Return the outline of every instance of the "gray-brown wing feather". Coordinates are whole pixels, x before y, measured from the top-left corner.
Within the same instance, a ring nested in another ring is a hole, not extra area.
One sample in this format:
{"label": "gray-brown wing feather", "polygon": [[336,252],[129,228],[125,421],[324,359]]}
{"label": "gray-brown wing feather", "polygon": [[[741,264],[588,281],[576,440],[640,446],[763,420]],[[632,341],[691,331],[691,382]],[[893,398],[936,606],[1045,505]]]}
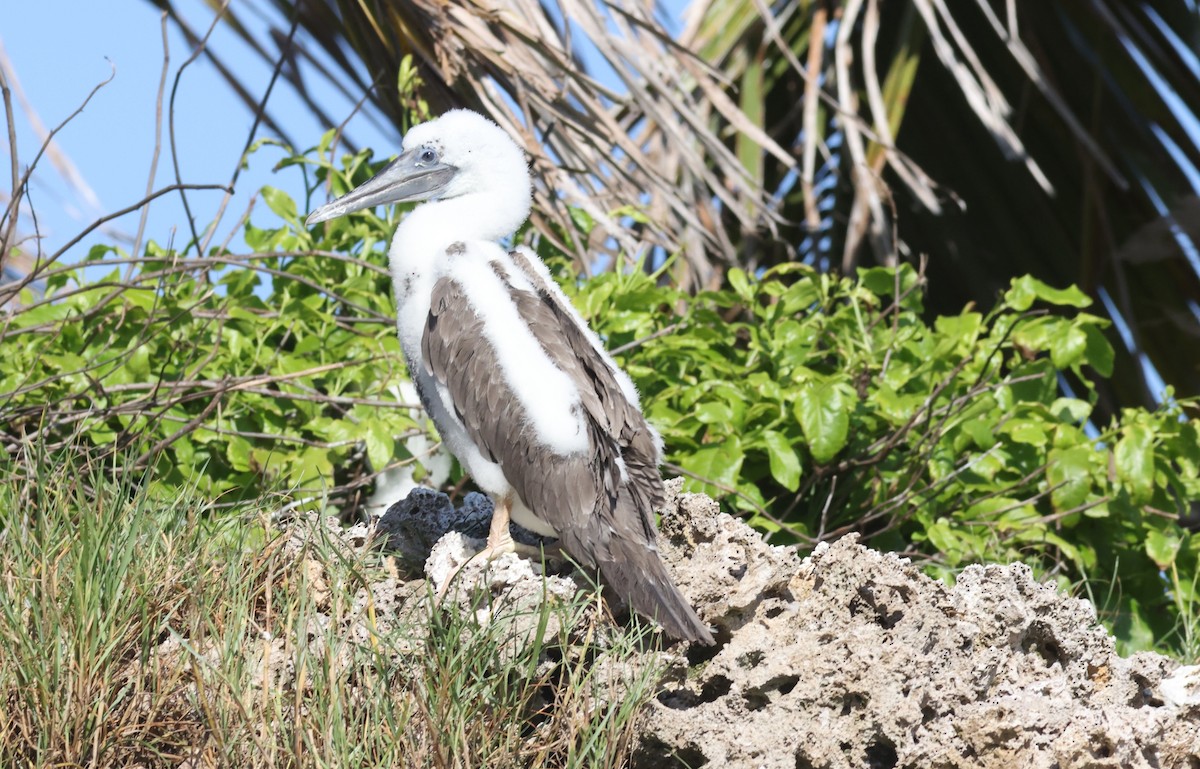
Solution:
{"label": "gray-brown wing feather", "polygon": [[611,450],[611,454],[604,457],[611,469],[616,469],[615,457],[619,456],[625,465],[628,491],[636,499],[640,520],[623,522],[631,526],[640,525],[646,540],[653,542],[656,533],[651,513],[665,502],[665,491],[658,468],[659,456],[654,435],[639,408],[629,400],[618,381],[611,361],[600,354],[593,345],[587,330],[579,326],[572,312],[565,306],[557,293],[544,284],[541,274],[528,263],[524,254],[515,250],[510,255],[515,265],[535,288],[536,294],[519,291],[522,316],[532,325],[539,324],[534,333],[549,353],[553,345],[555,361],[563,361],[569,375],[583,394],[583,404],[602,434],[598,442]]}
{"label": "gray-brown wing feather", "polygon": [[[629,530],[623,534],[652,544],[655,534],[651,514],[665,494],[657,471],[654,441],[642,414],[625,396],[607,362],[598,353],[571,317],[547,294],[516,289],[497,264],[499,278],[504,281],[519,314],[555,365],[569,377],[580,395],[590,447],[589,454],[560,456],[542,446],[522,406],[503,379],[496,353],[483,333],[482,320],[472,309],[459,283],[446,277],[435,286],[422,352],[433,376],[447,385],[457,415],[486,458],[499,464],[526,506],[561,532],[586,524],[583,516],[600,515],[607,524]],[[634,520],[615,520],[622,485],[620,463],[624,462],[637,516]]]}

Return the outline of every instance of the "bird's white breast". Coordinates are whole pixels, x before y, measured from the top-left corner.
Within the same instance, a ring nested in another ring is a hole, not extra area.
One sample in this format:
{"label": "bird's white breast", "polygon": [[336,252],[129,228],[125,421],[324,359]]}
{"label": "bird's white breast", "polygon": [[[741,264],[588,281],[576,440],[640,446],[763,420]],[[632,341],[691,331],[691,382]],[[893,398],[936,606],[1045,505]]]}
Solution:
{"label": "bird's white breast", "polygon": [[442,273],[442,266],[436,256],[439,246],[422,237],[417,224],[421,212],[418,208],[399,227],[391,245],[389,256],[397,307],[398,335],[410,375],[444,443],[466,468],[481,489],[492,494],[507,494],[511,489],[501,467],[485,458],[455,414],[449,392],[429,374],[422,352],[422,338],[431,306],[432,291]]}
{"label": "bird's white breast", "polygon": [[521,404],[521,410],[535,430],[539,443],[558,454],[567,455],[589,451],[588,437],[584,425],[580,394],[574,382],[555,364],[519,313],[508,288],[491,267],[492,262],[501,263],[510,277],[517,272],[506,251],[491,242],[472,242],[458,255],[448,260],[447,274],[462,286],[468,302],[481,321],[486,343],[495,350],[500,368],[499,374]]}

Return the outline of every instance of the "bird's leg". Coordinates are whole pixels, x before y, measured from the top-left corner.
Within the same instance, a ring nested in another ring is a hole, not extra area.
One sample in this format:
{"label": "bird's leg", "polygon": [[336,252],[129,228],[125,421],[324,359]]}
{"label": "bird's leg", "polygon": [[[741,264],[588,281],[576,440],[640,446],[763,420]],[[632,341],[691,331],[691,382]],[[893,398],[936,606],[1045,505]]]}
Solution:
{"label": "bird's leg", "polygon": [[543,545],[532,545],[516,542],[512,539],[509,524],[511,519],[512,495],[507,495],[496,504],[491,522],[486,548],[477,555],[484,555],[489,561],[503,554],[513,552],[531,558],[545,555],[549,557],[562,557],[557,544]]}
{"label": "bird's leg", "polygon": [[488,560],[505,553],[514,551],[515,545],[510,532],[509,527],[512,498],[511,494],[498,499],[495,506],[487,540],[487,547],[480,553],[488,553]]}
{"label": "bird's leg", "polygon": [[437,591],[436,599],[440,604],[453,580],[466,565],[477,558],[481,558],[489,562],[505,554],[515,552],[528,556],[542,555],[542,548],[517,543],[512,539],[509,527],[512,496],[506,495],[496,501],[488,535],[486,547],[458,566],[447,576]]}

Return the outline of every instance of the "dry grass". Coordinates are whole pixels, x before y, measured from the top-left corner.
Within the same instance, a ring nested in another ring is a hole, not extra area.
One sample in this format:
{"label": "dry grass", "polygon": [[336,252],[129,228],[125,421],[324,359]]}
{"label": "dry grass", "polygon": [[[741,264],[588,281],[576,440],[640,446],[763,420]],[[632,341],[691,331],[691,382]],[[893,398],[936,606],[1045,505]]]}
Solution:
{"label": "dry grass", "polygon": [[272,767],[361,766],[619,766],[624,762],[636,712],[652,691],[657,671],[631,653],[640,640],[636,629],[601,648],[549,628],[571,627],[586,602],[540,609],[533,643],[514,647],[505,620],[480,627],[470,615],[428,608],[423,587],[410,586],[406,611],[385,616],[365,588],[389,579],[385,557],[352,551],[324,528],[302,540],[272,531],[262,509],[209,518],[196,500],[153,500],[128,476],[104,482],[99,468],[70,468],[44,461],[45,475],[33,480],[5,473],[0,481],[0,762],[4,766],[268,766]]}

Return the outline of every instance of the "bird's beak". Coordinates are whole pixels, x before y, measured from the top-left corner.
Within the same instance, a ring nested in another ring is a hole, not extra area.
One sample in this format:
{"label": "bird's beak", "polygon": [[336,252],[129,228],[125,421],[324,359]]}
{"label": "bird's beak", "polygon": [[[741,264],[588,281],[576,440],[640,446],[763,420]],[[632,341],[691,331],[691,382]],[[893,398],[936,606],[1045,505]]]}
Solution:
{"label": "bird's beak", "polygon": [[371,178],[345,195],[312,211],[305,221],[308,226],[360,210],[377,206],[428,199],[441,193],[457,171],[456,167],[436,162],[430,163],[419,161],[418,156],[421,148],[416,148],[402,154]]}

